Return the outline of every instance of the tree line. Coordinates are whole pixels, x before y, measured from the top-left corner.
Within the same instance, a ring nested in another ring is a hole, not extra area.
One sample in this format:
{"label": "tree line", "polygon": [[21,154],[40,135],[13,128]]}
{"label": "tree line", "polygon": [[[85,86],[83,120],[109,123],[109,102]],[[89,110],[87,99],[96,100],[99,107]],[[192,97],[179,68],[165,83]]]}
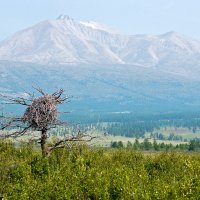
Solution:
{"label": "tree line", "polygon": [[200,151],[200,139],[197,138],[192,140],[188,143],[183,143],[174,145],[170,143],[171,144],[167,144],[163,142],[162,143],[158,143],[155,139],[153,142],[150,142],[147,138],[143,140],[145,141],[139,142],[139,140],[135,138],[135,142],[131,143],[129,140],[126,145],[121,141],[112,141],[110,145],[111,148],[125,148],[137,150],[154,151],[166,151],[170,150],[187,151]]}

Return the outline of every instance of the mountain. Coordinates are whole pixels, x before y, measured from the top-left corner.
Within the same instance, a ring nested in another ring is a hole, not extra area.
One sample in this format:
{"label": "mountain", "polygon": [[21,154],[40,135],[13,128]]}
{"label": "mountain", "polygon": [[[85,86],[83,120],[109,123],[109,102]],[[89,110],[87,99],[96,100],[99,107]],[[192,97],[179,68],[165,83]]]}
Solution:
{"label": "mountain", "polygon": [[187,37],[175,32],[170,32],[160,35],[124,35],[106,26],[96,22],[91,21],[87,22],[78,22],[67,16],[61,15],[55,20],[46,20],[26,29],[16,33],[0,43],[0,93],[19,93],[23,95],[24,90],[31,90],[31,85],[38,85],[44,88],[48,91],[52,91],[56,88],[63,87],[69,94],[74,96],[74,108],[89,110],[138,110],[143,111],[146,106],[146,110],[154,109],[161,110],[179,109],[192,108],[197,109],[200,104],[200,94],[198,93],[200,80],[200,41]]}
{"label": "mountain", "polygon": [[18,32],[9,38],[0,43],[0,60],[4,60],[26,62],[44,64],[119,64],[140,65],[150,67],[163,65],[167,67],[175,64],[184,66],[187,65],[199,64],[200,50],[200,42],[196,40],[185,37],[175,32],[171,32],[161,35],[156,36],[142,35],[136,35],[130,36],[120,34],[107,27],[96,22],[78,22],[66,16],[61,16],[56,20],[47,20],[26,29]]}
{"label": "mountain", "polygon": [[6,40],[0,43],[0,60],[8,60],[24,62],[28,62],[44,64],[68,64],[91,63],[122,63],[122,62],[117,54],[113,52],[111,48],[114,48],[117,43],[117,47],[121,41],[121,37],[115,34],[105,31],[105,27],[102,28],[102,26],[95,23],[91,23],[77,22],[70,18],[60,17],[56,20],[50,20],[44,21],[34,26],[27,29],[21,31],[15,34]]}

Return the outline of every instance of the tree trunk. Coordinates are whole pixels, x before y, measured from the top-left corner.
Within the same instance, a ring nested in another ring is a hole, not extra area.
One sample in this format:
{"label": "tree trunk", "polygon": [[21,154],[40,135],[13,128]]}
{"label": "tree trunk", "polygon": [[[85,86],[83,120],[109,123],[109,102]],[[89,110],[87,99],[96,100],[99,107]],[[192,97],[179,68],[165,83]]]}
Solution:
{"label": "tree trunk", "polygon": [[43,157],[46,157],[48,155],[48,151],[47,138],[47,130],[45,129],[44,128],[41,132],[41,148]]}

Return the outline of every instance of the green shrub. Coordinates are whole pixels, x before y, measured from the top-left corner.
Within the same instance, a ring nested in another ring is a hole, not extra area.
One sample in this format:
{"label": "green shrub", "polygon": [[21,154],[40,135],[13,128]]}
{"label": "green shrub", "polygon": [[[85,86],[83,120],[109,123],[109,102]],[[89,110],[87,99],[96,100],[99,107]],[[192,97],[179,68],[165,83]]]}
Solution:
{"label": "green shrub", "polygon": [[10,142],[0,142],[0,194],[6,199],[38,199],[95,199],[187,199],[199,199],[200,193],[200,153],[180,153],[170,152],[156,153],[147,155],[129,148],[110,149],[90,148],[84,145],[80,146],[76,146],[72,149],[60,149],[53,152],[49,158],[42,158],[39,151],[31,146],[23,145],[16,147]]}

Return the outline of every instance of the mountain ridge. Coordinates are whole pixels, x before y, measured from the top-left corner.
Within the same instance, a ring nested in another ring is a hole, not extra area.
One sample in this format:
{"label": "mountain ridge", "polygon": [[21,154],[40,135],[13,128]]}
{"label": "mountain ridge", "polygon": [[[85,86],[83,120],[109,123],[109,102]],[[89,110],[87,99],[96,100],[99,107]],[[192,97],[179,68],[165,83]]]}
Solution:
{"label": "mountain ridge", "polygon": [[200,58],[200,41],[188,38],[175,32],[170,32],[160,35],[125,35],[111,31],[105,28],[106,26],[93,22],[91,24],[88,22],[78,22],[67,16],[61,16],[56,20],[49,20],[43,21],[33,26],[18,32],[0,43],[0,60],[7,60],[33,63],[38,64],[119,64],[126,64],[150,66],[150,67],[168,63],[169,66],[174,62],[175,57],[179,59],[177,63],[181,63],[183,58],[188,60],[191,62]]}
{"label": "mountain ridge", "polygon": [[146,106],[146,109],[169,110],[176,107],[180,109],[199,107],[200,103],[199,84],[200,86],[200,41],[190,38],[175,32],[169,32],[159,35],[124,35],[109,29],[105,26],[92,22],[77,22],[67,16],[61,16],[56,20],[49,20],[43,21],[33,26],[18,32],[0,43],[0,93],[16,93],[23,94],[24,90],[28,91],[32,90],[31,86],[36,84],[48,91],[52,91],[52,88],[62,88],[69,92],[69,94],[76,97],[74,101],[78,108],[88,110],[106,110],[110,111],[137,110],[139,106],[141,112]]}

